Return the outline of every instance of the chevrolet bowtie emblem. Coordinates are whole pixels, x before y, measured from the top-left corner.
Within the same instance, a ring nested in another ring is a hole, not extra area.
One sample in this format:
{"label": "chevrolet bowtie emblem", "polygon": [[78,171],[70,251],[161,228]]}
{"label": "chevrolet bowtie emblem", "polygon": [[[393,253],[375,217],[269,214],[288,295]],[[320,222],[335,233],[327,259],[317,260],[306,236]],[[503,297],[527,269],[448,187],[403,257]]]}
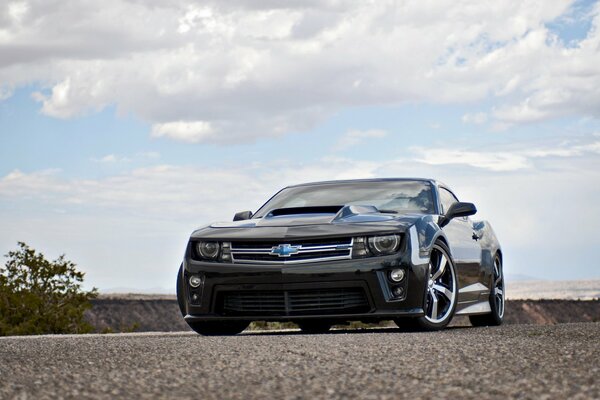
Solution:
{"label": "chevrolet bowtie emblem", "polygon": [[280,257],[289,257],[293,254],[294,254],[298,253],[301,246],[293,246],[289,244],[280,244],[280,245],[272,247],[270,254],[274,255],[278,255]]}

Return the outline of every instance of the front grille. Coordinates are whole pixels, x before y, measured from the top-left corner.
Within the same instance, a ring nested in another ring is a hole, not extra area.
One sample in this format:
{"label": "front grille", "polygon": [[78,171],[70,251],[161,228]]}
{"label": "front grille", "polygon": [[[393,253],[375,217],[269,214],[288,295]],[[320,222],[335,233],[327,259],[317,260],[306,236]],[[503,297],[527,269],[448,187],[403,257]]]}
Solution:
{"label": "front grille", "polygon": [[316,262],[351,259],[352,247],[353,242],[352,238],[333,238],[329,239],[297,240],[239,242],[231,242],[232,263],[262,263],[285,264]]}
{"label": "front grille", "polygon": [[356,312],[367,312],[370,308],[365,292],[363,288],[344,288],[338,289],[297,290],[289,291],[245,291],[220,293],[218,299],[218,311],[225,315],[281,316],[294,315],[341,314]]}

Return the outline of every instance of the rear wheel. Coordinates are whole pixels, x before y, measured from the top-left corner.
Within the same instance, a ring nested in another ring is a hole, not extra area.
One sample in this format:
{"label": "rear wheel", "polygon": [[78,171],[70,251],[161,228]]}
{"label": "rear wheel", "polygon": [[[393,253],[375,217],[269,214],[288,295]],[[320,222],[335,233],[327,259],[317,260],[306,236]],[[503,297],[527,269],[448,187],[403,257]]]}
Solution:
{"label": "rear wheel", "polygon": [[492,313],[481,315],[474,315],[469,317],[470,321],[473,326],[496,326],[501,325],[503,321],[505,304],[504,289],[504,280],[502,262],[500,256],[496,254],[494,261],[493,284],[489,300]]}
{"label": "rear wheel", "polygon": [[436,242],[431,251],[429,267],[429,278],[427,284],[427,292],[425,306],[425,315],[411,320],[401,319],[395,320],[396,324],[402,329],[439,330],[447,326],[450,322],[455,312],[457,300],[458,286],[455,265],[445,244],[441,242]]}
{"label": "rear wheel", "polygon": [[317,320],[315,321],[305,321],[297,322],[298,325],[303,332],[311,334],[322,333],[329,331],[332,325],[330,322]]}

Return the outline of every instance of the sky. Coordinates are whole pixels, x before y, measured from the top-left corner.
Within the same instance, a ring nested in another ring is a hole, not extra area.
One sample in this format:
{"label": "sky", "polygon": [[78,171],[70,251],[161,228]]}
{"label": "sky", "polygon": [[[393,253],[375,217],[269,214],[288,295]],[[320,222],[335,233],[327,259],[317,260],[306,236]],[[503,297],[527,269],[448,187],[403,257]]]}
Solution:
{"label": "sky", "polygon": [[175,278],[190,232],[212,221],[230,220],[237,211],[257,209],[269,196],[284,186],[318,180],[382,177],[430,177],[446,182],[463,201],[474,201],[479,211],[475,218],[489,220],[503,245],[505,274],[552,280],[600,278],[599,258],[600,192],[600,2],[587,1],[524,1],[514,2],[449,1],[240,1],[118,0],[66,2],[61,0],[0,0],[0,250],[4,255],[23,241],[52,259],[64,253],[86,273],[85,287],[111,291],[123,288],[141,291],[173,291]]}

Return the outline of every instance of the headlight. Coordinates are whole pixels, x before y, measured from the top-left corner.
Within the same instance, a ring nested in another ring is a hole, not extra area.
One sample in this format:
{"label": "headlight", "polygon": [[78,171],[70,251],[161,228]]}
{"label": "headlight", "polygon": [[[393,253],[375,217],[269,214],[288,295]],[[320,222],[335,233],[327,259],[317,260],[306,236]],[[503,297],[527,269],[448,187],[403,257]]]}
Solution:
{"label": "headlight", "polygon": [[400,245],[400,236],[395,234],[391,235],[379,236],[368,237],[368,246],[370,251],[375,255],[386,255],[396,253]]}
{"label": "headlight", "polygon": [[206,259],[212,260],[216,259],[219,254],[220,246],[218,242],[198,242],[196,246],[197,251],[199,256]]}

